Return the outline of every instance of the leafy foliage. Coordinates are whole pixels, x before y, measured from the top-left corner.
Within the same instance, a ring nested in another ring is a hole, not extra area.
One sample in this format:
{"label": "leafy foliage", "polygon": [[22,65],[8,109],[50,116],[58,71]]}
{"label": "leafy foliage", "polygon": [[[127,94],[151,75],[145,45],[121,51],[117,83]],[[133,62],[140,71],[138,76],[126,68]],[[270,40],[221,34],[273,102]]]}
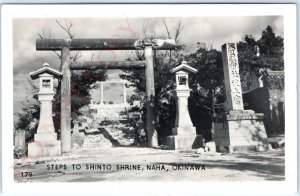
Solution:
{"label": "leafy foliage", "polygon": [[249,73],[253,71],[257,73],[260,68],[274,70],[272,71],[279,70],[284,70],[284,47],[283,38],[275,35],[271,26],[267,26],[267,28],[262,32],[261,39],[257,40],[251,35],[245,35],[245,40],[238,43],[238,50],[240,70],[242,85],[246,85],[248,81],[250,77]]}
{"label": "leafy foliage", "polygon": [[204,43],[197,42],[197,50],[186,57],[190,65],[197,68],[198,73],[190,75],[190,82],[193,86],[193,89],[189,98],[189,109],[191,118],[194,125],[197,129],[198,134],[203,135],[206,140],[211,140],[211,132],[210,132],[213,114],[215,113],[214,107],[215,99],[220,102],[224,100],[224,90],[223,77],[224,79],[222,60],[222,56],[221,52],[214,49],[210,48]]}
{"label": "leafy foliage", "polygon": [[32,81],[33,80],[28,79],[29,90],[32,95],[31,97],[26,97],[26,99],[22,104],[22,109],[23,110],[18,113],[17,114],[17,119],[19,119],[15,122],[14,127],[15,131],[22,130],[26,130],[25,136],[26,140],[31,140],[31,139],[36,131],[38,123],[38,121],[40,113],[40,108],[39,106],[37,92],[38,94],[38,89]]}

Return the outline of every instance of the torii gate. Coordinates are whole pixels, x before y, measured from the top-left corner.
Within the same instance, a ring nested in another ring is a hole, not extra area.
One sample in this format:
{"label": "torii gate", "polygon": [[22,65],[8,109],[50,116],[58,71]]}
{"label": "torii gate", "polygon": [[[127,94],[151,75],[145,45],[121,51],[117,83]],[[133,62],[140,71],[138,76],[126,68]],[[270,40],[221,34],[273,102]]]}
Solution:
{"label": "torii gate", "polygon": [[95,84],[100,83],[100,105],[103,105],[104,103],[104,93],[103,84],[107,84],[118,83],[123,85],[123,104],[128,104],[127,102],[126,87],[126,83],[128,83],[124,80],[120,81],[105,81],[95,82],[97,83]]}
{"label": "torii gate", "polygon": [[[71,74],[70,70],[104,69],[145,69],[146,79],[147,112],[147,139],[148,147],[153,147],[157,145],[157,134],[154,127],[155,117],[154,95],[155,97],[154,75],[153,50],[175,50],[175,40],[149,39],[38,39],[36,42],[36,50],[52,51],[61,50],[61,64],[60,69],[63,74],[63,77],[61,81],[61,132],[62,152],[71,152]],[[144,50],[145,61],[117,61],[115,62],[111,61],[81,62],[71,63],[70,58],[70,50]]]}

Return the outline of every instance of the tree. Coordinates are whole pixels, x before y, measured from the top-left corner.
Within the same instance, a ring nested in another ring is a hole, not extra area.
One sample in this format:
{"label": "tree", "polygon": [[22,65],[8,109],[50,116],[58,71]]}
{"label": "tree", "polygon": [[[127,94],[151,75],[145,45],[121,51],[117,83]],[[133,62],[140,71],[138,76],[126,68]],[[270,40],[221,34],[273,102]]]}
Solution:
{"label": "tree", "polygon": [[32,81],[33,80],[28,79],[28,82],[29,86],[27,90],[34,96],[30,97],[26,97],[26,100],[21,103],[22,105],[22,110],[18,113],[16,114],[18,119],[15,123],[14,126],[14,135],[16,131],[26,130],[25,131],[25,138],[28,142],[29,141],[33,138],[33,136],[36,131],[38,123],[40,108],[39,106],[37,92],[38,94],[38,89]]}
{"label": "tree", "polygon": [[190,84],[194,84],[193,89],[189,98],[189,109],[191,118],[194,125],[197,129],[197,133],[202,135],[207,141],[211,140],[211,132],[212,124],[215,113],[215,106],[216,102],[222,102],[224,99],[224,88],[223,77],[224,79],[222,60],[222,56],[221,52],[209,47],[205,43],[197,42],[197,50],[193,53],[189,54],[186,58],[191,66],[197,68],[198,72],[190,76]]}
{"label": "tree", "polygon": [[280,36],[276,36],[271,26],[268,25],[264,31],[263,31],[259,40],[255,40],[255,38],[251,35],[245,35],[245,40],[238,43],[238,50],[240,70],[241,79],[242,85],[247,85],[247,82],[249,82],[250,76],[249,74],[253,71],[257,73],[259,69],[284,70],[284,47],[283,38]]}

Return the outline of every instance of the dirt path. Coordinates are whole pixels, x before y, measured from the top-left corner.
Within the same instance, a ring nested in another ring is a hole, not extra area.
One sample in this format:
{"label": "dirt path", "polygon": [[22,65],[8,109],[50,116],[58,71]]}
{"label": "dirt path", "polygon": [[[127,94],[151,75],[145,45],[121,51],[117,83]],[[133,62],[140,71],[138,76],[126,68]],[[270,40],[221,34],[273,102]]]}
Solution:
{"label": "dirt path", "polygon": [[[173,151],[143,148],[121,148],[101,149],[84,149],[76,150],[71,154],[56,158],[40,160],[37,163],[36,160],[27,160],[30,162],[16,160],[16,163],[23,162],[23,164],[16,164],[15,171],[15,180],[18,182],[83,182],[108,181],[205,181],[241,181],[284,180],[284,151],[275,151],[255,153],[241,153],[227,154],[223,155],[219,153],[211,154],[197,154],[196,151]],[[33,172],[31,177],[24,177],[25,172]],[[61,169],[55,168],[60,166]]]}

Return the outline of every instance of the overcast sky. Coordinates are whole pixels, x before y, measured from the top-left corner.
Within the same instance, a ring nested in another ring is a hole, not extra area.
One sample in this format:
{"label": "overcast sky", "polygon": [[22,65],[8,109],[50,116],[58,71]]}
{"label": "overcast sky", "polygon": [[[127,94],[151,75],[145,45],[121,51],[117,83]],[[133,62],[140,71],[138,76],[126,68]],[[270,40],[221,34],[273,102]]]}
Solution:
{"label": "overcast sky", "polygon": [[[30,96],[27,89],[27,84],[28,73],[36,70],[42,66],[43,62],[48,62],[52,68],[59,68],[60,62],[53,52],[49,51],[35,51],[35,40],[39,38],[38,34],[43,32],[47,35],[51,34],[51,38],[67,38],[67,34],[58,26],[55,19],[14,19],[13,26],[13,40],[14,80],[14,112],[20,111],[20,102],[24,100],[26,96]],[[230,42],[236,42],[241,41],[246,34],[250,34],[257,38],[261,37],[261,32],[265,29],[267,25],[271,25],[276,35],[283,36],[283,18],[279,16],[244,16],[242,17],[212,17],[182,18],[182,23],[184,27],[180,38],[180,42],[186,45],[189,53],[195,51],[197,42],[204,42],[212,45],[215,49],[220,50],[223,43]],[[139,38],[143,37],[143,28],[148,18],[82,18],[78,19],[72,18],[71,20],[73,24],[72,31],[76,38]],[[129,53],[125,51],[112,51],[108,52],[102,51],[90,51],[88,52],[82,52],[83,56],[80,60],[91,60],[92,55],[94,60],[124,60]],[[166,38],[167,34],[161,18],[150,18],[147,27],[148,34],[152,34],[157,38]],[[111,86],[107,85],[105,88],[105,98],[107,101],[112,100],[117,103],[122,101],[122,88],[117,85]],[[170,31],[174,31],[178,18],[167,18],[166,20]],[[109,76],[110,80],[117,80],[119,71],[114,70],[109,72]],[[99,95],[94,93],[94,98],[98,100]],[[133,89],[128,89],[129,96],[133,91]],[[57,19],[63,23],[65,19]]]}

